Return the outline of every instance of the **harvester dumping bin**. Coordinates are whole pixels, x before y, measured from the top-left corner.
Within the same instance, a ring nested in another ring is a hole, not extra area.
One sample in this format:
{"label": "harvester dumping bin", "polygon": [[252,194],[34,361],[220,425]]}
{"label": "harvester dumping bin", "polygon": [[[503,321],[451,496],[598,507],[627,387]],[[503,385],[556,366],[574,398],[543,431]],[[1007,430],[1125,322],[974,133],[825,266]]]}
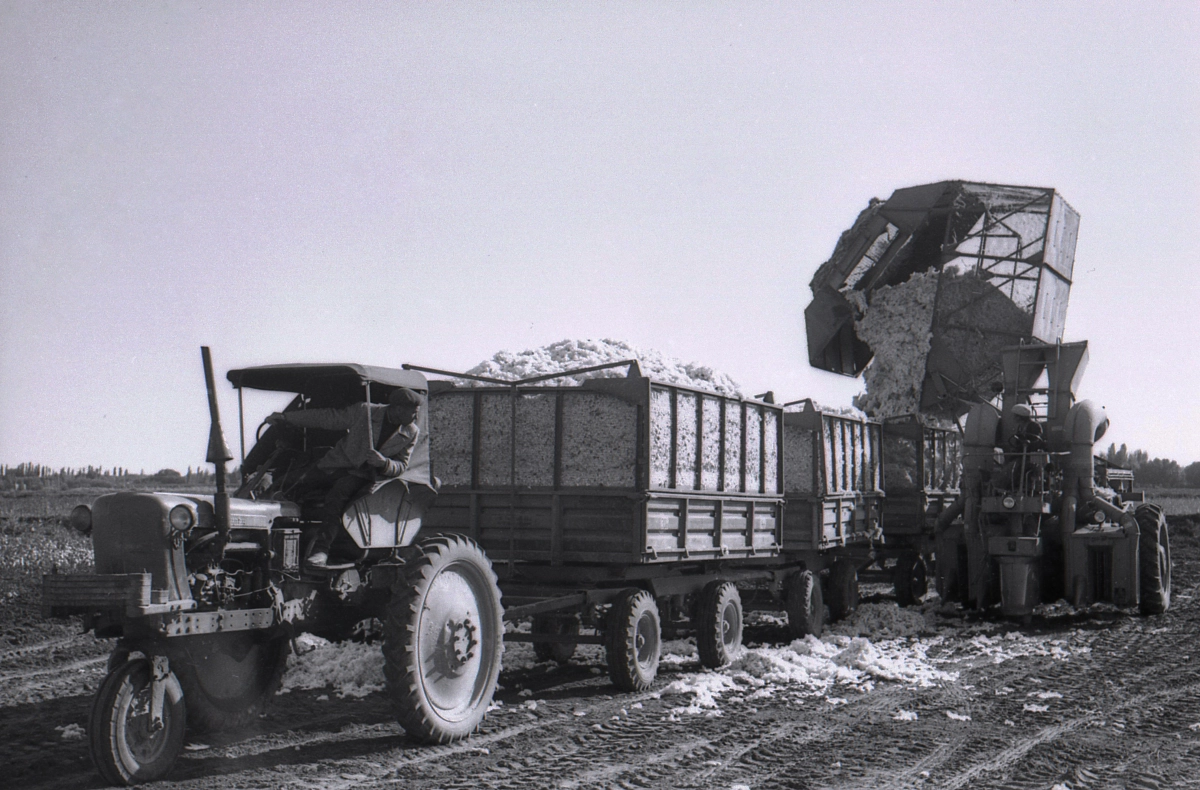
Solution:
{"label": "harvester dumping bin", "polygon": [[1062,338],[1071,279],[1079,216],[1053,189],[949,181],[897,190],[885,201],[874,199],[839,240],[831,258],[818,269],[812,281],[813,299],[805,312],[810,364],[825,370],[855,377],[867,369],[867,395],[860,405],[876,418],[917,411],[957,417],[973,402],[992,399],[1002,378],[999,349],[1032,340],[1054,343]]}

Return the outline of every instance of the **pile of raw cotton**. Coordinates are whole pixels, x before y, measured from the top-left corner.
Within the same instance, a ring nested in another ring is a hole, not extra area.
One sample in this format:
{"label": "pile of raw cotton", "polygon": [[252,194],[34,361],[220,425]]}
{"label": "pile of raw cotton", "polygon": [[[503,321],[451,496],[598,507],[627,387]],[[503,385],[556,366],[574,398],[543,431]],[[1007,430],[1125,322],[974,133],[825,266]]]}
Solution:
{"label": "pile of raw cotton", "polygon": [[[530,378],[580,368],[633,359],[638,361],[642,374],[665,382],[699,388],[734,396],[741,396],[741,388],[730,377],[707,366],[679,361],[652,350],[641,349],[621,341],[606,339],[602,340],[563,340],[544,347],[517,352],[503,351],[469,370],[470,374],[509,381]],[[627,373],[627,368],[620,367],[574,376],[566,376],[553,380],[551,384],[581,383],[583,379],[595,377],[624,377]]]}
{"label": "pile of raw cotton", "polygon": [[874,357],[864,373],[865,392],[855,398],[855,405],[876,419],[917,412],[919,408],[930,345],[935,302],[940,272],[915,273],[906,283],[880,288],[871,294],[870,302],[855,324],[855,332],[872,350]]}

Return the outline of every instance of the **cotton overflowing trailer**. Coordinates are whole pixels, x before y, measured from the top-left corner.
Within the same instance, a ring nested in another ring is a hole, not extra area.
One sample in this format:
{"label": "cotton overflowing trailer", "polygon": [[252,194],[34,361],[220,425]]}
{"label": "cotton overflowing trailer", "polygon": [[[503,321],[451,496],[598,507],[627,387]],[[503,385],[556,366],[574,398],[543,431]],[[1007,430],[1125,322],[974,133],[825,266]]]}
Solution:
{"label": "cotton overflowing trailer", "polygon": [[[507,639],[533,641],[540,657],[565,659],[579,642],[604,643],[613,682],[624,689],[645,689],[656,675],[662,633],[695,632],[704,664],[719,666],[740,641],[742,613],[737,583],[748,578],[771,579],[775,571],[745,566],[748,560],[778,556],[783,526],[782,407],[766,402],[722,395],[642,377],[634,365],[625,378],[592,378],[577,386],[555,386],[546,380],[517,383],[491,381],[477,387],[431,382],[430,409],[434,471],[441,483],[439,499],[426,515],[426,529],[466,535],[480,543],[496,567],[509,621],[533,617],[532,633],[510,633]],[[596,633],[579,634],[581,625]]]}

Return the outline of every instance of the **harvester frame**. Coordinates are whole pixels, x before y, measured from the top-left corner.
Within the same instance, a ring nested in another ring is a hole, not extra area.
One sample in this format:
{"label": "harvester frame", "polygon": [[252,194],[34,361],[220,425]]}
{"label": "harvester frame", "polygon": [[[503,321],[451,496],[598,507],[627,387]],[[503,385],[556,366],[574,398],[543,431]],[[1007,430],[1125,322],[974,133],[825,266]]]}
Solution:
{"label": "harvester frame", "polygon": [[943,596],[980,610],[999,604],[1001,615],[1029,619],[1037,605],[1065,598],[1079,607],[1102,601],[1118,607],[1138,607],[1143,614],[1162,614],[1170,605],[1171,568],[1167,522],[1158,505],[1124,501],[1117,492],[1097,487],[1094,449],[1109,424],[1103,410],[1089,400],[1075,401],[1075,393],[1087,363],[1087,342],[1018,345],[1003,350],[1004,385],[1000,408],[986,402],[973,406],[966,420],[962,496],[939,520],[937,543],[939,589]]}

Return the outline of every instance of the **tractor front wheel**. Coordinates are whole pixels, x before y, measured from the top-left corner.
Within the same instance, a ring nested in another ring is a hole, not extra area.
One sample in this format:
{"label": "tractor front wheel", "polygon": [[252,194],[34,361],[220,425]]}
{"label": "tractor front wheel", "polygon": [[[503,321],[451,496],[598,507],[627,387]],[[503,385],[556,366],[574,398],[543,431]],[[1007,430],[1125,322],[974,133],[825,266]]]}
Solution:
{"label": "tractor front wheel", "polygon": [[126,661],[108,674],[97,693],[89,718],[88,733],[92,759],[103,779],[112,785],[127,786],[161,779],[170,771],[182,749],[186,725],[186,706],[176,678],[170,673],[163,682],[168,686],[163,695],[161,722],[157,727],[152,721],[151,711],[153,690],[151,660],[144,657]]}
{"label": "tractor front wheel", "polygon": [[1143,504],[1134,511],[1140,533],[1139,542],[1140,610],[1143,615],[1163,614],[1169,608],[1171,595],[1171,565],[1167,521],[1160,507],[1150,504]]}
{"label": "tractor front wheel", "polygon": [[384,628],[383,656],[388,693],[395,705],[399,722],[411,737],[430,744],[446,744],[469,736],[482,721],[496,691],[503,649],[503,616],[497,579],[483,550],[472,539],[448,534],[419,541],[405,568],[405,574],[393,591]]}

